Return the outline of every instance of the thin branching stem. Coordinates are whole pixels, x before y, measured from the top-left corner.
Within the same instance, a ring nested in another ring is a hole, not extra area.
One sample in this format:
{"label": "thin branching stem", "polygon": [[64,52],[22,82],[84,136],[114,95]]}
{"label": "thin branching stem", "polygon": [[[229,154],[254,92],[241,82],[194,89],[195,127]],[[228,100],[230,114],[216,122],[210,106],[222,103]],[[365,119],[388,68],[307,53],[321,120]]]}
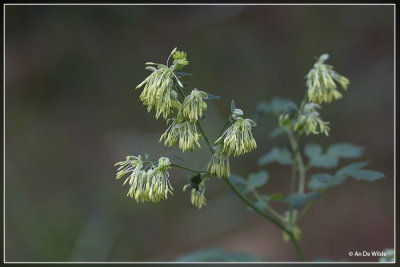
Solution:
{"label": "thin branching stem", "polygon": [[[290,188],[290,194],[294,193],[296,179],[297,167],[298,163],[296,159],[297,157],[297,150],[298,144],[297,146],[297,141],[291,130],[287,130],[288,137],[293,151],[294,153],[294,157],[292,165],[292,172]],[[297,214],[297,210],[293,210],[293,206],[291,204],[289,207],[289,221],[292,226],[296,220],[295,218]]]}
{"label": "thin branching stem", "polygon": [[298,244],[297,240],[296,240],[292,231],[288,230],[284,225],[274,218],[265,213],[259,209],[249,200],[233,185],[229,178],[223,177],[225,178],[223,178],[226,183],[238,197],[256,212],[270,221],[283,231],[289,235],[295,249],[301,261],[305,261],[305,258]]}
{"label": "thin branching stem", "polygon": [[198,120],[196,123],[202,135],[202,136],[207,144],[212,154],[214,153],[214,150],[212,145],[204,131],[204,129],[202,127],[200,122]]}
{"label": "thin branching stem", "polygon": [[198,170],[189,168],[173,163],[171,163],[171,167],[172,166],[186,170],[191,172],[200,173],[207,173],[206,171],[202,170]]}
{"label": "thin branching stem", "polygon": [[[276,219],[270,216],[259,209],[247,198],[239,191],[235,185],[231,182],[229,178],[225,177],[223,178],[226,183],[231,189],[246,205],[250,207],[256,212],[270,221],[283,231],[287,233],[288,234],[299,257],[301,261],[305,261],[305,258],[292,231],[288,229],[281,223]],[[211,151],[212,151],[212,147],[210,143],[208,143]],[[201,133],[205,135],[206,137],[206,133]]]}
{"label": "thin branching stem", "polygon": [[[311,206],[314,201],[315,200],[310,200],[308,203],[301,212],[297,218],[297,221],[299,221],[301,217],[302,217],[307,213]],[[331,185],[334,180],[332,180],[320,191],[320,195],[322,195]]]}
{"label": "thin branching stem", "polygon": [[[214,150],[212,145],[204,131],[203,127],[202,127],[200,122],[198,121],[197,120],[196,124],[199,129],[201,133],[203,138],[207,144],[212,154],[213,152],[214,154]],[[180,86],[177,86],[179,95],[183,98],[181,99],[185,99],[185,94]]]}
{"label": "thin branching stem", "polygon": [[217,137],[218,138],[222,135],[224,131],[231,121],[231,119],[230,121],[231,116],[229,116],[228,120],[227,120],[222,128],[219,133]]}
{"label": "thin branching stem", "polygon": [[[278,212],[270,206],[268,205],[266,209],[273,215],[282,221],[285,221],[285,217],[284,217]],[[259,201],[266,203],[266,202],[257,191],[258,190],[253,189],[252,192],[255,198]]]}
{"label": "thin branching stem", "polygon": [[[305,261],[305,258],[292,231],[288,229],[281,223],[276,219],[270,216],[259,209],[239,191],[232,183],[229,178],[223,178],[226,183],[237,196],[250,207],[256,212],[270,221],[283,231],[288,234],[299,257],[301,261]],[[201,124],[197,121],[197,125],[212,154],[214,153],[213,147],[206,134],[201,126]],[[177,85],[179,95],[184,99],[185,95],[182,89]]]}

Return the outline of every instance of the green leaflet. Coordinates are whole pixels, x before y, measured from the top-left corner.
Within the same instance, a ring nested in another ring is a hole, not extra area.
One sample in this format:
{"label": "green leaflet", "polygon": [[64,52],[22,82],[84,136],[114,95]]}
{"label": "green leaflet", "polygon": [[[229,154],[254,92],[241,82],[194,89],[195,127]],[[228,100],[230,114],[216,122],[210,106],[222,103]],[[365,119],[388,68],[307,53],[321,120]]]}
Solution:
{"label": "green leaflet", "polygon": [[277,162],[283,165],[288,165],[292,163],[293,161],[291,152],[287,149],[286,148],[282,148],[274,147],[272,150],[260,158],[259,159],[257,164],[261,166],[270,163]]}
{"label": "green leaflet", "polygon": [[277,127],[279,128],[276,128],[272,131],[269,133],[269,138],[271,138],[272,139],[277,137],[286,133],[285,129],[281,127]]}
{"label": "green leaflet", "polygon": [[325,155],[321,155],[314,157],[310,159],[310,163],[315,167],[330,168],[336,167],[338,163],[338,158],[332,155],[327,154]]}
{"label": "green leaflet", "polygon": [[325,173],[319,173],[312,175],[308,183],[308,187],[313,190],[323,189],[328,186],[331,187],[343,183],[349,176],[357,180],[365,180],[373,182],[382,178],[387,177],[383,173],[371,170],[367,170],[361,169],[367,165],[368,165],[369,161],[364,161],[362,162],[358,162],[347,165],[338,170],[333,176],[329,174]]}
{"label": "green leaflet", "polygon": [[210,100],[209,101],[213,100],[220,99],[220,96],[216,96],[209,93],[205,93],[207,94],[207,96],[206,100]]}
{"label": "green leaflet", "polygon": [[343,175],[338,175],[332,176],[326,173],[319,173],[311,176],[311,178],[308,183],[308,187],[312,190],[324,189],[325,187],[329,186],[329,187],[341,184],[342,183],[346,180],[347,176]]}
{"label": "green leaflet", "polygon": [[336,175],[346,174],[348,171],[353,170],[357,170],[362,168],[369,164],[369,161],[362,161],[364,162],[359,162],[353,163],[344,167],[340,169],[336,172]]}
{"label": "green leaflet", "polygon": [[304,151],[305,155],[306,155],[310,158],[312,158],[316,156],[316,155],[320,155],[322,152],[322,148],[319,144],[315,143],[309,143],[304,147]]}
{"label": "green leaflet", "polygon": [[373,182],[382,178],[387,177],[382,173],[377,171],[361,169],[364,167],[370,162],[366,161],[363,161],[365,162],[357,162],[346,166],[337,171],[336,175],[347,175],[357,180],[366,180],[372,182]]}
{"label": "green leaflet", "polygon": [[257,173],[252,173],[248,175],[247,180],[238,175],[234,174],[231,174],[230,177],[231,182],[237,187],[242,194],[246,194],[254,189],[263,185],[268,181],[268,172],[262,170]]}
{"label": "green leaflet", "polygon": [[348,143],[339,143],[329,146],[326,153],[324,153],[322,148],[319,144],[313,143],[309,143],[304,148],[304,152],[307,156],[311,165],[315,167],[326,168],[332,168],[337,166],[340,158],[356,158],[361,156],[364,149],[362,147],[358,146]]}
{"label": "green leaflet", "polygon": [[183,77],[186,76],[193,76],[193,74],[185,72],[177,72],[178,75]]}
{"label": "green leaflet", "polygon": [[272,113],[278,115],[291,109],[296,108],[296,107],[295,103],[288,99],[278,97],[274,97],[270,102],[262,101],[257,105],[257,112],[261,115],[268,113]]}
{"label": "green leaflet", "polygon": [[356,158],[361,156],[364,149],[363,147],[352,145],[354,144],[348,143],[338,143],[333,145],[332,145],[328,148],[327,153],[328,154],[343,158]]}
{"label": "green leaflet", "polygon": [[237,188],[242,194],[244,194],[248,192],[248,184],[247,180],[238,175],[232,173],[229,178],[231,181]]}
{"label": "green leaflet", "polygon": [[276,200],[281,200],[283,198],[283,194],[279,193],[274,193],[276,194],[273,194],[269,196],[269,200],[278,201]]}
{"label": "green leaflet", "polygon": [[233,113],[235,109],[235,102],[232,98],[231,107],[231,112]]}
{"label": "green leaflet", "polygon": [[383,173],[377,171],[367,170],[350,170],[346,172],[348,175],[357,180],[366,180],[372,182],[373,182],[379,179],[386,177]]}
{"label": "green leaflet", "polygon": [[248,186],[253,189],[257,187],[259,187],[263,185],[267,182],[269,176],[267,172],[263,170],[256,173],[252,173],[248,175]]}
{"label": "green leaflet", "polygon": [[295,193],[290,195],[284,199],[284,202],[291,204],[295,209],[299,209],[305,206],[309,201],[317,199],[320,197],[320,193],[315,191],[307,194]]}

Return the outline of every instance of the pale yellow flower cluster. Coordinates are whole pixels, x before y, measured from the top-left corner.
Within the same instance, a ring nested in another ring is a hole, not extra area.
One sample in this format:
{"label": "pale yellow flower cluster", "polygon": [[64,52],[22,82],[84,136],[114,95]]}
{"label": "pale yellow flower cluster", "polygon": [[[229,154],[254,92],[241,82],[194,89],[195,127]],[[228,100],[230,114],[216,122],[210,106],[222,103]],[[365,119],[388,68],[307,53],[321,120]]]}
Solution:
{"label": "pale yellow flower cluster", "polygon": [[197,184],[188,184],[183,187],[183,191],[187,190],[185,189],[190,189],[191,193],[191,203],[197,207],[199,209],[201,209],[205,204],[206,206],[206,199],[204,195],[205,191],[205,184],[204,180],[202,180]]}
{"label": "pale yellow flower cluster", "polygon": [[208,166],[207,170],[210,170],[210,173],[215,175],[220,178],[223,177],[230,177],[230,171],[229,156],[236,156],[244,154],[252,151],[257,147],[256,143],[251,131],[252,127],[256,125],[255,122],[250,119],[242,119],[243,111],[239,109],[233,109],[231,117],[234,121],[231,126],[226,129],[223,133],[216,141],[216,145],[214,149],[214,153]]}
{"label": "pale yellow flower cluster", "polygon": [[181,108],[178,114],[178,118],[182,118],[183,120],[187,119],[191,122],[195,122],[202,118],[203,114],[203,113],[207,108],[207,103],[203,100],[207,99],[207,94],[203,92],[196,89],[194,89],[184,100]]}
{"label": "pale yellow flower cluster", "polygon": [[346,91],[350,80],[334,71],[332,66],[325,64],[325,61],[329,58],[329,54],[322,54],[307,75],[306,80],[308,102],[301,108],[286,112],[280,115],[279,122],[281,126],[286,126],[294,131],[308,135],[311,134],[319,134],[323,133],[328,137],[330,128],[329,123],[322,120],[318,111],[316,110],[321,108],[320,104],[324,102],[330,103],[332,101],[342,98],[343,96],[338,90],[335,81],[341,85],[344,90]]}
{"label": "pale yellow flower cluster", "polygon": [[200,148],[199,139],[200,135],[197,132],[196,124],[188,121],[184,121],[182,122],[174,118],[171,124],[160,138],[160,142],[165,138],[164,145],[171,147],[175,145],[179,139],[179,147],[183,152],[187,151],[191,152],[195,149],[195,144]]}
{"label": "pale yellow flower cluster", "polygon": [[119,166],[116,179],[119,179],[128,174],[129,174],[124,183],[124,186],[127,182],[130,186],[130,188],[127,195],[136,199],[137,202],[145,202],[149,201],[154,202],[159,202],[160,200],[167,199],[168,193],[172,193],[172,187],[169,181],[169,175],[170,163],[168,158],[161,157],[156,165],[150,165],[150,169],[146,171],[144,168],[145,163],[140,155],[138,157],[134,156],[127,156],[125,161],[118,162],[114,166]]}
{"label": "pale yellow flower cluster", "polygon": [[154,106],[157,120],[162,113],[164,119],[166,119],[174,110],[181,105],[177,99],[178,95],[174,87],[174,83],[173,78],[175,77],[173,71],[166,66],[160,64],[157,68],[150,66],[145,68],[154,71],[143,82],[136,87],[136,90],[146,84],[140,96],[140,100],[146,105],[148,106],[148,111],[149,113]]}
{"label": "pale yellow flower cluster", "polygon": [[239,116],[234,123],[228,128],[216,142],[223,140],[223,151],[229,155],[233,155],[236,156],[244,154],[256,149],[257,145],[251,131],[252,127],[256,124],[252,120],[248,119],[244,119]]}
{"label": "pale yellow flower cluster", "polygon": [[320,118],[320,114],[316,110],[321,108],[319,104],[313,103],[307,103],[304,107],[303,112],[298,113],[296,119],[292,118],[290,113],[287,113],[280,115],[279,120],[281,126],[287,126],[300,133],[306,133],[306,135],[313,134],[318,134],[322,133],[328,136],[330,128],[329,126],[329,122],[325,122]]}
{"label": "pale yellow flower cluster", "polygon": [[336,100],[342,98],[342,94],[338,91],[336,86],[335,81],[341,85],[344,90],[347,90],[349,80],[345,77],[339,74],[333,70],[333,67],[324,63],[330,56],[327,54],[322,54],[314,66],[309,72],[306,77],[307,78],[306,85],[308,89],[308,97],[310,101],[316,103],[321,104],[324,102],[330,103],[332,100]]}
{"label": "pale yellow flower cluster", "polygon": [[223,145],[218,145],[215,149],[215,151],[208,166],[207,171],[210,171],[211,174],[215,175],[220,178],[223,177],[228,177],[230,176],[230,172],[229,155],[223,151]]}

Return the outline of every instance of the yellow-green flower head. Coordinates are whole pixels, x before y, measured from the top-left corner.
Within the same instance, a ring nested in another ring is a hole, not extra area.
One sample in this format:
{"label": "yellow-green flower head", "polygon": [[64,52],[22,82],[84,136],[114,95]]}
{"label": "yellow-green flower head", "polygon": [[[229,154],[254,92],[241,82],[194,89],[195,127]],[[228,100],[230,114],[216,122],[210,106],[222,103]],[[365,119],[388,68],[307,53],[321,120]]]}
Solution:
{"label": "yellow-green flower head", "polygon": [[330,128],[329,126],[329,122],[325,122],[321,119],[319,114],[316,110],[320,108],[320,105],[313,103],[307,103],[304,107],[303,113],[299,114],[293,128],[293,130],[301,133],[304,132],[308,135],[311,133],[313,134],[317,134],[324,133],[328,137]]}
{"label": "yellow-green flower head", "polygon": [[126,179],[124,182],[124,186],[129,180],[129,184],[132,185],[135,179],[135,177],[140,177],[143,173],[142,166],[143,168],[143,161],[141,155],[137,156],[139,157],[133,156],[127,156],[125,161],[122,161],[115,164],[115,166],[119,166],[118,171],[116,175],[117,180],[121,178],[127,174],[131,172],[131,173]]}
{"label": "yellow-green flower head", "polygon": [[124,185],[129,181],[130,188],[127,195],[135,198],[137,202],[148,202],[146,201],[156,202],[167,198],[168,192],[172,193],[172,187],[168,179],[169,175],[168,171],[170,167],[169,159],[164,157],[160,158],[158,164],[155,166],[151,165],[151,167],[147,172],[143,169],[144,163],[140,154],[138,157],[132,156],[128,156],[125,161],[116,163],[115,166],[119,165],[117,176],[116,178],[119,179],[125,175],[131,173],[125,181]]}
{"label": "yellow-green flower head", "polygon": [[200,119],[203,115],[203,111],[207,110],[207,105],[204,99],[207,99],[208,95],[205,92],[204,92],[196,89],[192,90],[191,94],[186,97],[179,112],[179,116],[186,118],[191,122],[195,122]]}
{"label": "yellow-green flower head", "polygon": [[249,152],[253,150],[257,147],[256,143],[251,131],[252,126],[256,126],[255,122],[249,119],[244,119],[240,117],[237,117],[235,122],[230,126],[216,142],[216,143],[223,139],[223,150],[229,155],[233,155],[235,156],[244,154]]}
{"label": "yellow-green flower head", "polygon": [[176,51],[173,53],[173,57],[174,61],[173,63],[174,65],[176,70],[180,70],[181,69],[185,66],[189,64],[189,62],[186,57],[186,52],[180,51]]}
{"label": "yellow-green flower head", "polygon": [[147,171],[148,179],[146,183],[146,191],[148,195],[148,199],[154,202],[157,202],[164,199],[167,199],[168,193],[172,193],[172,187],[169,181],[169,175],[170,163],[168,158],[162,157],[158,161],[157,167],[151,169]]}
{"label": "yellow-green flower head", "polygon": [[314,66],[309,72],[306,77],[306,85],[308,89],[308,97],[310,101],[320,104],[324,102],[330,103],[333,100],[341,99],[342,95],[338,90],[335,81],[341,85],[344,90],[347,90],[349,80],[343,76],[334,71],[332,66],[323,63],[329,58],[329,54],[322,54]]}
{"label": "yellow-green flower head", "polygon": [[145,68],[154,71],[143,82],[136,87],[136,89],[142,87],[145,83],[145,86],[140,96],[140,100],[144,103],[143,104],[148,106],[148,111],[149,113],[154,106],[157,120],[162,113],[164,120],[177,108],[181,106],[177,99],[178,95],[176,91],[173,89],[174,85],[174,80],[175,75],[171,69],[164,65],[159,64],[157,68],[150,66]]}
{"label": "yellow-green flower head", "polygon": [[[177,99],[178,95],[174,87],[177,86],[184,87],[174,72],[176,70],[183,68],[183,66],[188,65],[185,52],[176,51],[176,47],[168,58],[166,65],[150,62],[145,63],[148,65],[155,65],[158,67],[148,66],[145,68],[153,72],[145,80],[136,87],[136,90],[144,85],[145,86],[140,96],[140,100],[146,105],[148,106],[148,113],[154,107],[156,111],[156,118],[158,119],[161,114],[165,120],[176,109],[180,107],[180,103]],[[168,62],[171,55],[174,59],[173,64],[168,68]]]}
{"label": "yellow-green flower head", "polygon": [[179,147],[183,152],[187,151],[192,152],[195,147],[195,143],[199,148],[200,146],[199,140],[200,136],[197,132],[196,124],[188,121],[182,121],[174,118],[171,124],[160,138],[160,142],[165,138],[164,145],[172,148],[179,139]]}
{"label": "yellow-green flower head", "polygon": [[201,180],[198,184],[192,183],[188,184],[183,187],[183,191],[187,190],[188,188],[191,192],[191,203],[197,207],[199,210],[200,208],[201,210],[202,206],[206,205],[206,199],[204,195],[205,191],[205,184],[204,180]]}
{"label": "yellow-green flower head", "polygon": [[230,171],[229,158],[228,154],[224,151],[222,143],[221,145],[217,146],[214,151],[215,151],[208,165],[207,170],[208,171],[210,171],[210,174],[215,175],[219,178],[223,177],[227,177],[226,178],[230,176]]}

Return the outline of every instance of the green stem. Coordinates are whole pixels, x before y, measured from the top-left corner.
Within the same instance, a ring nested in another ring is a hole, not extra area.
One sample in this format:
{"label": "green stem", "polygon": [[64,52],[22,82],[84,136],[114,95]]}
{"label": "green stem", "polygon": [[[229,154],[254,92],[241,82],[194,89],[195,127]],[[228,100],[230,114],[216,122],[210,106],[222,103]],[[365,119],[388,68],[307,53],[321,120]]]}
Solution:
{"label": "green stem", "polygon": [[173,163],[171,163],[171,166],[177,167],[191,172],[200,173],[208,173],[205,171],[201,170],[197,170],[189,168]]}
{"label": "green stem", "polygon": [[228,125],[229,125],[230,121],[230,116],[229,118],[225,123],[223,127],[219,133],[217,137],[218,139],[220,137]]}
{"label": "green stem", "polygon": [[[268,207],[267,205],[267,210],[276,217],[282,221],[284,221],[286,220],[285,217],[284,217],[278,212],[268,205],[268,203],[267,202]],[[266,202],[254,188],[252,191],[252,192],[254,196],[257,200],[265,203]]]}
{"label": "green stem", "polygon": [[287,130],[287,131],[289,142],[291,146],[294,153],[294,157],[292,165],[292,172],[290,188],[290,193],[291,195],[294,191],[295,185],[295,181],[297,170],[297,159],[296,161],[297,155],[297,146],[298,148],[297,142],[291,130]]}
{"label": "green stem", "polygon": [[288,134],[290,143],[295,154],[295,159],[293,160],[297,161],[297,165],[299,173],[299,187],[298,192],[300,193],[304,193],[305,183],[305,174],[306,170],[301,154],[299,150],[300,136],[300,134],[297,134],[297,137],[295,137],[292,131],[288,130],[287,132]]}
{"label": "green stem", "polygon": [[[306,179],[305,178],[305,169],[303,160],[301,155],[299,151],[297,151],[297,157],[299,173],[300,174],[299,177],[300,178],[299,183],[299,193],[304,193],[305,183]],[[297,150],[299,150],[299,139],[300,135],[298,135],[297,138]]]}
{"label": "green stem", "polygon": [[308,95],[306,90],[306,93],[301,103],[300,108],[300,112],[303,112],[304,107],[307,101]]}
{"label": "green stem", "polygon": [[[250,207],[256,212],[270,221],[283,231],[289,235],[295,249],[301,261],[305,261],[305,258],[298,244],[292,231],[289,230],[276,219],[270,216],[259,209],[240,192],[231,182],[228,178],[224,177],[223,179],[237,196]],[[214,153],[213,147],[199,122],[197,122],[197,125],[212,154]],[[175,164],[170,164],[172,165],[190,171],[199,172],[199,171],[191,169]],[[178,93],[185,99],[185,94],[178,85]]]}
{"label": "green stem", "polygon": [[277,220],[274,218],[265,213],[259,209],[246,197],[237,189],[235,185],[233,185],[229,178],[223,177],[224,180],[235,194],[244,202],[256,212],[260,215],[271,221],[273,223],[279,228],[283,231],[290,235],[291,233],[286,227]]}
{"label": "green stem", "polygon": [[[201,133],[203,138],[207,144],[209,148],[213,155],[214,151],[213,147],[206,135],[199,121],[197,121],[196,124],[199,129]],[[184,99],[185,99],[185,95],[181,87],[179,86],[175,86],[178,88],[178,92],[180,96]]]}
{"label": "green stem", "polygon": [[[298,148],[297,142],[291,130],[287,130],[288,138],[289,138],[289,142],[291,145],[293,152],[295,153],[292,165],[292,172],[290,188],[290,194],[292,194],[294,192],[295,184],[297,169],[297,159],[296,161],[297,155],[297,146]],[[289,207],[289,222],[292,226],[294,224],[295,218],[297,214],[297,213],[296,209],[294,212],[292,204]]]}
{"label": "green stem", "polygon": [[[311,206],[314,201],[315,200],[312,200],[308,202],[308,203],[301,212],[298,217],[296,222],[300,220],[300,218],[304,216],[307,213]],[[320,191],[320,195],[321,195],[328,189],[331,184],[332,184],[333,180],[332,180]]]}
{"label": "green stem", "polygon": [[306,261],[306,260],[303,253],[302,252],[296,239],[294,236],[295,235],[291,232],[289,236],[290,236],[292,242],[301,261]]}
{"label": "green stem", "polygon": [[259,209],[249,200],[233,185],[229,179],[229,178],[224,177],[223,179],[237,196],[250,207],[256,212],[270,221],[283,231],[287,233],[289,235],[294,247],[301,261],[305,261],[305,258],[300,248],[296,239],[295,238],[293,233],[289,230],[282,224],[279,221],[265,213]]}
{"label": "green stem", "polygon": [[212,154],[214,153],[214,150],[212,145],[204,131],[199,121],[197,121],[196,124],[198,127],[202,135],[202,136],[207,144]]}
{"label": "green stem", "polygon": [[184,100],[186,96],[185,95],[182,89],[179,85],[178,85],[174,87],[178,88],[178,92],[181,97],[183,98],[182,101]]}

